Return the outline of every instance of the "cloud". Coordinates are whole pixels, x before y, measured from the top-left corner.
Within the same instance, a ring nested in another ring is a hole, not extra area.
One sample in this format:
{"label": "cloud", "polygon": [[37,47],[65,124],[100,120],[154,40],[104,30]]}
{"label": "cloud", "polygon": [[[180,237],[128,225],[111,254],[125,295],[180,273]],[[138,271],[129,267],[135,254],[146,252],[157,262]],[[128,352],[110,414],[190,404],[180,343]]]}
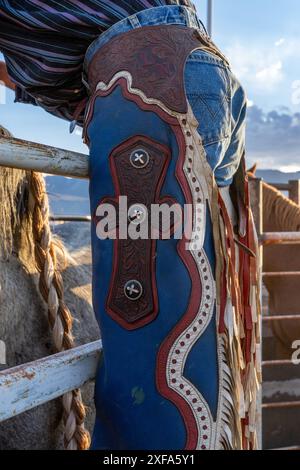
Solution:
{"label": "cloud", "polygon": [[273,93],[277,88],[288,76],[288,72],[290,65],[290,61],[294,64],[296,60],[300,60],[300,40],[297,38],[281,38],[274,43],[255,42],[251,43],[236,42],[229,47],[225,51],[232,65],[233,70],[239,78],[245,84],[248,89],[261,92],[262,91],[268,94]]}
{"label": "cloud", "polygon": [[277,61],[277,62],[269,65],[256,73],[256,77],[258,81],[263,83],[264,84],[268,84],[271,86],[273,86],[282,81],[283,77],[282,68],[283,68],[282,63],[281,61]]}
{"label": "cloud", "polygon": [[247,136],[247,158],[249,163],[259,162],[260,168],[275,169],[300,168],[300,161],[299,157],[300,151],[300,113],[290,113],[288,108],[283,108],[266,113],[261,109],[255,105],[248,109]]}
{"label": "cloud", "polygon": [[292,103],[295,105],[299,105],[300,103],[300,80],[295,80],[292,84]]}
{"label": "cloud", "polygon": [[275,46],[278,47],[284,44],[286,40],[284,39],[286,38],[280,38],[279,40],[275,42]]}

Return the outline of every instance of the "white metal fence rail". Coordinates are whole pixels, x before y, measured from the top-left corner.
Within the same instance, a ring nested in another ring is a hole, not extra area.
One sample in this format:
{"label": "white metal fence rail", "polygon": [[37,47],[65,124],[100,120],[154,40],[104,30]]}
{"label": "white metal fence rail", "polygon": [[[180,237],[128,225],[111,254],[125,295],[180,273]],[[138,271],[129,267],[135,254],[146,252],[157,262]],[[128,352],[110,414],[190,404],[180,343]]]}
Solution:
{"label": "white metal fence rail", "polygon": [[81,387],[89,381],[95,378],[102,347],[101,341],[97,341],[73,349],[65,352],[56,354],[36,361],[9,369],[0,372],[0,422],[6,420],[26,411],[59,397],[70,391]]}
{"label": "white metal fence rail", "polygon": [[18,139],[5,137],[0,137],[0,165],[12,168],[37,171],[38,172],[77,178],[88,178],[89,174],[89,161],[87,155],[44,145]]}

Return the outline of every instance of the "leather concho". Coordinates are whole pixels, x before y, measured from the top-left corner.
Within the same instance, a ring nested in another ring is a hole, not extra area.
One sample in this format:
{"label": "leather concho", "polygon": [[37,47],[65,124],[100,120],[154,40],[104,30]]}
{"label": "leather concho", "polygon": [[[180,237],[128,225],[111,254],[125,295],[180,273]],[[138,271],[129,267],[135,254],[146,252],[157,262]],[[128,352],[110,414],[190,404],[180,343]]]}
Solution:
{"label": "leather concho", "polygon": [[[100,202],[99,208],[105,204],[110,204],[116,208],[117,216],[117,234],[114,247],[114,264],[110,290],[107,301],[106,310],[117,322],[127,329],[134,329],[143,326],[153,320],[158,312],[158,301],[155,276],[155,258],[156,238],[149,236],[153,227],[151,223],[152,205],[166,204],[170,206],[177,202],[170,197],[161,197],[160,193],[170,161],[171,156],[168,148],[144,136],[136,136],[117,147],[110,155],[110,164],[115,192],[115,197],[105,197]],[[137,226],[141,231],[144,223],[146,227],[146,237],[134,239],[120,234],[119,216],[121,211],[127,226]],[[119,196],[127,196],[126,213],[119,204]],[[159,225],[156,229],[158,239],[162,234],[162,230]],[[171,228],[171,234],[174,229],[175,214]],[[96,216],[96,222],[102,220]]]}

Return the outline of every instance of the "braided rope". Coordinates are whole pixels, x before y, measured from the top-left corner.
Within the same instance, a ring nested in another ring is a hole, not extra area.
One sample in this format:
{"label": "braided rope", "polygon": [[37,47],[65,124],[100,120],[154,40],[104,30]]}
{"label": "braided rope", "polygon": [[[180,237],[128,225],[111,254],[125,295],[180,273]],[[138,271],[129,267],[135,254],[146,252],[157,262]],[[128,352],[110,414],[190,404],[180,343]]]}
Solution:
{"label": "braided rope", "polygon": [[[33,199],[33,214],[32,227],[34,242],[35,257],[38,270],[40,274],[39,281],[39,289],[42,296],[48,307],[48,318],[52,333],[55,348],[57,352],[68,350],[74,347],[74,341],[72,335],[72,315],[64,301],[64,289],[62,277],[57,264],[56,254],[58,246],[52,239],[49,221],[49,206],[45,183],[43,176],[38,173],[32,172],[31,176],[30,185],[31,192]],[[89,448],[90,444],[90,436],[84,425],[86,414],[84,405],[82,401],[80,389],[65,394],[62,399],[63,407],[63,419],[65,428],[64,435],[64,442],[66,450],[85,450]]]}

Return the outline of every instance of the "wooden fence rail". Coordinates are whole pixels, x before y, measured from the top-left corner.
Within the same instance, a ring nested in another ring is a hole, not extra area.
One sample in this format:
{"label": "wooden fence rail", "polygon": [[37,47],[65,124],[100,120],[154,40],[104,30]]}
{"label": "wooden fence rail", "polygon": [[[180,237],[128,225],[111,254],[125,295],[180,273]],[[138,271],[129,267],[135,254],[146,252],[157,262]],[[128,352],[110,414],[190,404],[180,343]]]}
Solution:
{"label": "wooden fence rail", "polygon": [[26,364],[0,372],[0,422],[6,420],[23,412],[31,409],[65,394],[70,391],[79,388],[87,382],[95,378],[102,347],[101,340],[91,343]]}
{"label": "wooden fence rail", "polygon": [[280,191],[287,191],[289,195],[289,199],[290,199],[297,204],[300,205],[300,180],[291,180],[287,183],[268,183],[272,186],[273,186]]}
{"label": "wooden fence rail", "polygon": [[89,159],[87,155],[44,145],[14,138],[0,137],[0,166],[27,170],[31,170],[49,174],[65,176],[77,178],[89,178]]}
{"label": "wooden fence rail", "polygon": [[264,232],[266,233],[261,233],[259,237],[260,242],[262,245],[273,244],[300,244],[300,232]]}

